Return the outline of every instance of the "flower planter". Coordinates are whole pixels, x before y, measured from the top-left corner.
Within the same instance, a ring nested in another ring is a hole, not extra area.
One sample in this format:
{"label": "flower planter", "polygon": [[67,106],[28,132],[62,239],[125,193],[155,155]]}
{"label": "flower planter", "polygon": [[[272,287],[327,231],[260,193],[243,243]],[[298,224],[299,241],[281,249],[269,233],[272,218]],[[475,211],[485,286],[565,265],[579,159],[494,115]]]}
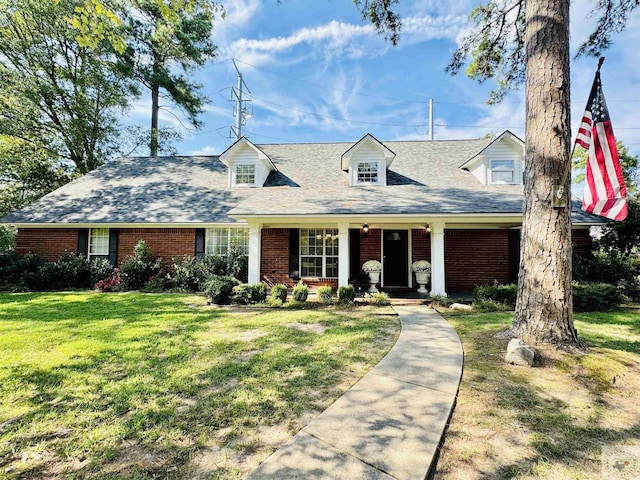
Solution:
{"label": "flower planter", "polygon": [[370,285],[368,289],[368,293],[377,293],[378,291],[375,285],[379,282],[380,278],[380,271],[370,271],[372,272],[368,272]]}
{"label": "flower planter", "polygon": [[416,280],[416,282],[419,286],[417,292],[423,294],[429,293],[425,287],[429,282],[430,272],[415,272]]}

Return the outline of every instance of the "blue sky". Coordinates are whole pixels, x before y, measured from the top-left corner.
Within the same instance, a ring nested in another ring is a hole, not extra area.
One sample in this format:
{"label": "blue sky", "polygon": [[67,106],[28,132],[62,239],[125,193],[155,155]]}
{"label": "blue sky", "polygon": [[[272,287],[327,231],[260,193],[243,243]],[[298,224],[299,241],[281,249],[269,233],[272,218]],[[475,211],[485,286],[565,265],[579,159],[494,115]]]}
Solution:
{"label": "blue sky", "polygon": [[[204,125],[199,131],[185,129],[176,115],[162,112],[161,124],[176,128],[185,137],[177,146],[179,154],[219,154],[230,145],[229,127],[233,122],[230,87],[237,84],[236,71],[230,59],[235,59],[251,92],[253,115],[247,122],[244,133],[255,143],[356,141],[369,132],[381,140],[428,139],[428,100],[434,98],[434,139],[475,138],[509,129],[524,138],[524,106],[522,90],[512,93],[500,105],[488,106],[485,101],[493,83],[479,84],[462,75],[451,77],[443,71],[457,43],[468,27],[467,15],[477,3],[466,1],[449,3],[430,0],[400,2],[404,25],[399,45],[395,47],[386,42],[363,20],[350,0],[231,0],[223,2],[227,12],[226,19],[216,21],[213,38],[218,47],[218,58],[195,75],[211,101],[201,118]],[[631,153],[640,154],[640,124],[637,120],[640,104],[640,25],[639,12],[633,14],[626,32],[616,37],[614,47],[605,53],[607,59],[602,70],[603,84],[616,136],[629,146]],[[575,131],[586,103],[597,61],[591,57],[572,61],[572,124]],[[594,21],[588,18],[591,1],[572,1],[572,52],[586,38]],[[148,124],[150,101],[143,97],[129,113],[129,121],[143,125]]]}

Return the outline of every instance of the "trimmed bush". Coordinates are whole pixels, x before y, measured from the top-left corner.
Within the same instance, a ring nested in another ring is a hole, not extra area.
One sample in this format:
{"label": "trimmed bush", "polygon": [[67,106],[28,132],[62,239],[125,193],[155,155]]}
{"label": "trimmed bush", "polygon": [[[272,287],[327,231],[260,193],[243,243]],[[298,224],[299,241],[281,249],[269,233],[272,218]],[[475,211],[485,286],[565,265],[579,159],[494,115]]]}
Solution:
{"label": "trimmed bush", "polygon": [[94,286],[95,289],[105,292],[106,291],[114,291],[118,290],[121,282],[120,273],[118,268],[114,268],[109,276],[96,282]]}
{"label": "trimmed bush", "polygon": [[391,304],[388,294],[384,292],[378,292],[376,293],[366,293],[364,298],[370,303],[377,306],[387,306]]}
{"label": "trimmed bush", "polygon": [[338,288],[337,295],[339,302],[344,303],[354,303],[356,296],[356,291],[354,285],[350,285],[346,286],[342,286]]}
{"label": "trimmed bush", "polygon": [[114,267],[107,259],[103,258],[95,258],[90,262],[91,280],[91,285],[95,287],[98,282],[109,278],[113,275]]}
{"label": "trimmed bush", "polygon": [[190,292],[203,291],[207,280],[212,275],[226,275],[228,271],[226,261],[222,256],[204,256],[199,258],[187,256],[182,257],[173,257],[173,274],[171,275],[176,287]]}
{"label": "trimmed bush", "polygon": [[613,309],[621,305],[624,301],[624,297],[616,286],[610,284],[593,282],[573,282],[572,286],[573,290],[573,303],[574,311],[584,312],[589,311],[604,311]]}
{"label": "trimmed bush", "polygon": [[222,305],[226,305],[231,303],[231,297],[235,286],[239,285],[239,281],[231,276],[224,276],[212,275],[205,285],[205,294],[211,303]]}
{"label": "trimmed bush", "polygon": [[505,285],[493,284],[495,285],[478,285],[474,288],[473,295],[473,300],[474,304],[479,302],[490,301],[507,305],[511,307],[515,307],[517,294],[517,285],[513,284]]}
{"label": "trimmed bush", "polygon": [[233,287],[231,301],[236,304],[245,305],[258,303],[262,303],[266,300],[267,294],[266,285],[263,283],[259,283],[254,285],[242,284]]}
{"label": "trimmed bush", "polygon": [[473,306],[476,311],[483,312],[501,312],[509,310],[509,305],[491,300],[482,300],[477,302],[474,302]]}
{"label": "trimmed bush", "polygon": [[23,283],[26,288],[33,291],[76,289],[85,289],[91,287],[91,270],[90,265],[86,258],[70,253],[61,256],[57,262],[47,262],[41,265],[37,271],[27,272],[23,274]]}
{"label": "trimmed bush", "polygon": [[295,302],[305,302],[308,297],[308,286],[304,285],[302,281],[299,281],[297,285],[293,288],[292,292],[292,296]]}
{"label": "trimmed bush", "polygon": [[326,304],[330,304],[332,301],[332,288],[329,286],[322,286],[317,289],[317,296],[320,303]]}
{"label": "trimmed bush", "polygon": [[161,258],[153,263],[151,249],[147,246],[145,241],[139,240],[134,249],[134,255],[126,258],[120,268],[121,284],[123,290],[136,290],[141,288],[155,275],[161,270]]}
{"label": "trimmed bush", "polygon": [[0,289],[5,290],[22,290],[26,287],[25,282],[25,277],[29,277],[37,274],[44,262],[40,256],[31,254],[21,256],[13,251],[9,251],[4,253],[0,254]]}
{"label": "trimmed bush", "polygon": [[271,289],[270,293],[272,301],[280,300],[281,303],[285,303],[287,298],[288,291],[286,286],[282,284],[275,284]]}

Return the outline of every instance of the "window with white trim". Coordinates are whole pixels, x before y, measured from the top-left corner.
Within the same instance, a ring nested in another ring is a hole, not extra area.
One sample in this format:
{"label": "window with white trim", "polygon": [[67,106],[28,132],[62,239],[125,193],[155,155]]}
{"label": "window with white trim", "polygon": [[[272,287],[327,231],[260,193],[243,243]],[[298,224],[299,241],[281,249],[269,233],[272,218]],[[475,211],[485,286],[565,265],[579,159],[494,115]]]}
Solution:
{"label": "window with white trim", "polygon": [[356,167],[356,184],[379,184],[378,162],[357,162]]}
{"label": "window with white trim", "polygon": [[247,185],[251,186],[255,185],[256,175],[256,164],[237,164],[236,167],[235,185]]}
{"label": "window with white trim", "polygon": [[308,277],[338,278],[338,258],[339,253],[338,242],[338,229],[333,229],[312,228],[308,229],[300,229],[300,257],[301,277]]}
{"label": "window with white trim", "polygon": [[96,258],[102,258],[109,259],[109,228],[89,228],[88,260],[90,261]]}
{"label": "window with white trim", "polygon": [[219,228],[212,228],[206,229],[205,242],[205,255],[226,256],[232,246],[237,247],[244,255],[248,255],[248,246],[249,230],[246,228],[232,228],[223,227]]}
{"label": "window with white trim", "polygon": [[515,160],[491,160],[491,183],[504,183],[511,184],[515,183]]}

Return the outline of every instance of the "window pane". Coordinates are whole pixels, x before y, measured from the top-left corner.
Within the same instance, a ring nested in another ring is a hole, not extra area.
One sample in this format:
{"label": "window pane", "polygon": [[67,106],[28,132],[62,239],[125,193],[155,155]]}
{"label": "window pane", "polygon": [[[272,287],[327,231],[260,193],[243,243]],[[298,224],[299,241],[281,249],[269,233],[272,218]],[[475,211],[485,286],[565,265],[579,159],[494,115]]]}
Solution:
{"label": "window pane", "polygon": [[244,255],[248,255],[248,245],[249,233],[248,229],[244,228],[229,228],[230,236],[230,243],[238,248]]}
{"label": "window pane", "polygon": [[90,235],[89,254],[93,259],[97,256],[108,256],[109,252],[109,229],[105,228],[95,228],[90,230]]}
{"label": "window pane", "polygon": [[326,262],[326,274],[325,276],[329,278],[337,278],[338,276],[338,257],[327,257]]}
{"label": "window pane", "polygon": [[248,254],[248,229],[244,228],[230,228],[223,227],[219,228],[211,228],[206,230],[206,244],[205,255],[224,256],[228,254],[230,245],[237,246],[245,255]]}
{"label": "window pane", "polygon": [[495,169],[492,173],[492,182],[496,183],[497,182],[513,183],[513,172],[511,171],[495,171]]}
{"label": "window pane", "polygon": [[301,272],[302,276],[309,277],[322,277],[322,257],[301,257]]}
{"label": "window pane", "polygon": [[357,165],[357,183],[378,183],[378,166],[377,162],[359,162]]}
{"label": "window pane", "polygon": [[514,163],[513,160],[494,160],[491,162],[492,168],[492,170],[497,171],[513,171],[514,167]]}
{"label": "window pane", "polygon": [[236,184],[248,184],[253,185],[255,182],[255,165],[251,164],[241,164],[236,166]]}

